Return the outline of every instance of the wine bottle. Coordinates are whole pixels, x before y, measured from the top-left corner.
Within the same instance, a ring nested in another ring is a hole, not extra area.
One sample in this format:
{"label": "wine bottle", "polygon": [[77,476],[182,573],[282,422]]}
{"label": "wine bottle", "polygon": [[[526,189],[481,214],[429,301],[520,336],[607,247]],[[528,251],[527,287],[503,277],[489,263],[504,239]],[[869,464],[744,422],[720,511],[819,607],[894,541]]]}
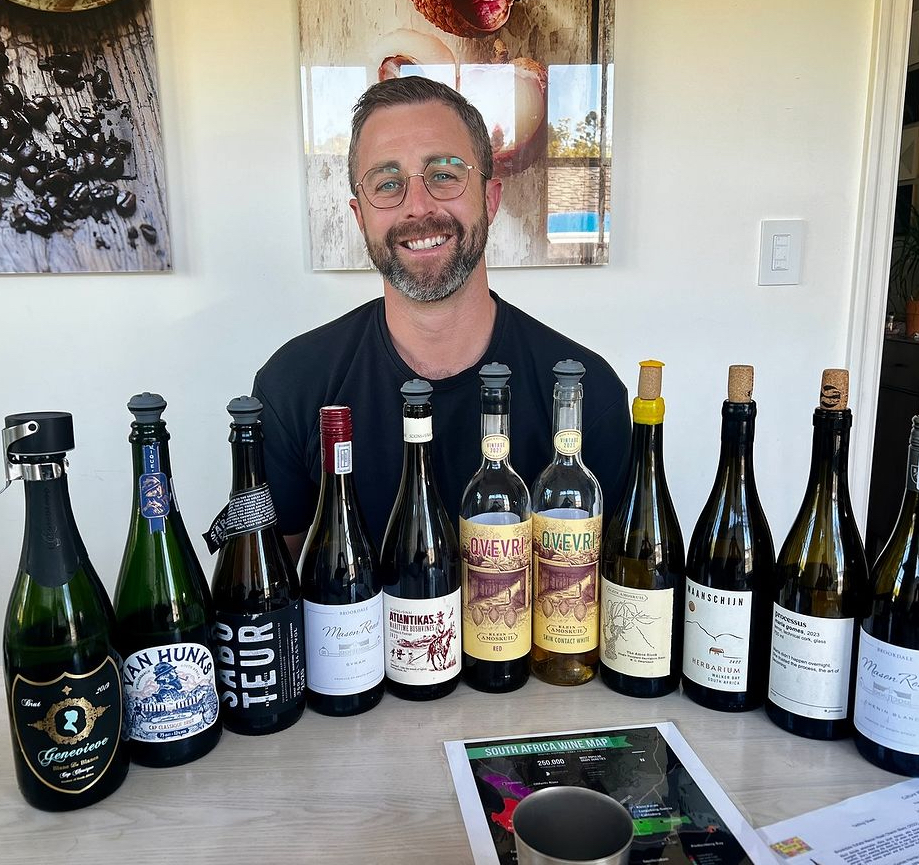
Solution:
{"label": "wine bottle", "polygon": [[729,368],[727,400],[722,405],[721,451],[714,484],[692,534],[688,550],[684,617],[683,692],[700,705],[723,711],[746,711],[760,706],[765,698],[771,618],[771,598],[775,556],[772,538],[756,489],[753,465],[754,424],[757,404],[752,400],[753,366],[734,365]]}
{"label": "wine bottle", "polygon": [[638,395],[632,403],[633,423],[629,469],[624,495],[616,510],[603,541],[601,595],[600,675],[604,683],[618,692],[637,697],[655,697],[669,693],[678,686],[681,671],[684,579],[684,549],[682,535],[665,478],[663,454],[663,425],[665,406],[661,394],[662,362],[646,360],[640,364]]}
{"label": "wine bottle", "polygon": [[307,705],[321,714],[343,716],[368,711],[380,702],[384,689],[384,670],[382,577],[377,553],[367,530],[352,480],[352,428],[351,409],[343,406],[327,406],[320,409],[320,428],[323,468],[317,510],[306,540],[300,575],[303,589],[307,670]]}
{"label": "wine bottle", "polygon": [[134,761],[147,766],[169,766],[187,763],[208,753],[220,740],[219,707],[211,642],[213,619],[211,596],[179,513],[173,486],[166,425],[161,416],[167,404],[161,395],[146,392],[132,397],[127,408],[134,415],[130,437],[134,473],[133,512],[115,594],[115,612],[118,623],[120,653],[124,659],[123,681],[131,736],[131,754]]}
{"label": "wine bottle", "polygon": [[68,490],[66,453],[74,448],[72,415],[62,412],[34,412],[7,416],[2,436],[7,481],[23,479],[25,491],[25,529],[20,562],[7,611],[3,643],[4,667],[17,782],[28,804],[47,811],[73,810],[96,802],[116,791],[127,775],[129,757],[123,711],[120,659],[115,647],[115,621],[111,603],[88,557],[73,516]]}
{"label": "wine bottle", "polygon": [[581,454],[583,388],[580,382],[586,371],[582,363],[566,359],[556,364],[553,370],[557,380],[554,386],[553,429],[554,458],[537,478],[532,492],[533,576],[534,585],[533,642],[530,661],[531,672],[543,681],[559,685],[577,685],[592,680],[597,670],[599,635],[598,576],[602,531],[602,493],[597,479],[584,464]]}
{"label": "wine bottle", "polygon": [[272,499],[265,477],[262,427],[259,419],[263,406],[256,398],[245,396],[233,399],[226,408],[233,419],[230,428],[233,476],[230,500],[204,536],[211,552],[219,551],[212,586],[215,615],[214,643],[222,720],[227,729],[244,734],[257,735],[281,731],[298,721],[306,705],[302,604],[299,579],[279,530]]}
{"label": "wine bottle", "polygon": [[471,687],[484,692],[508,692],[524,686],[529,674],[528,656],[531,648],[531,506],[527,487],[511,466],[509,428],[510,390],[507,384],[511,372],[505,364],[491,363],[481,367],[482,437],[481,441],[482,463],[465,488],[460,509],[460,544],[462,560],[462,589],[463,619],[462,630],[464,678]]}
{"label": "wine bottle", "polygon": [[889,771],[912,776],[919,776],[919,582],[916,575],[919,558],[919,419],[919,415],[912,419],[907,465],[906,486],[899,515],[891,535],[872,571],[868,611],[861,625],[856,675],[854,713],[854,739],[859,752],[871,762]]}
{"label": "wine bottle", "polygon": [[848,448],[852,414],[848,407],[848,371],[830,369],[823,372],[819,406],[815,411],[811,468],[803,501],[777,559],[772,620],[769,680],[766,713],[777,725],[790,732],[815,739],[836,739],[848,735],[851,727],[855,629],[855,619],[862,614],[867,588],[867,567],[862,541],[852,512],[848,484]]}
{"label": "wine bottle", "polygon": [[425,700],[442,697],[455,689],[461,673],[461,576],[456,535],[439,496],[433,474],[430,450],[433,437],[431,397],[433,389],[429,382],[414,379],[403,384],[403,469],[397,497],[389,519],[381,549],[385,662],[387,687],[395,695],[406,699]]}

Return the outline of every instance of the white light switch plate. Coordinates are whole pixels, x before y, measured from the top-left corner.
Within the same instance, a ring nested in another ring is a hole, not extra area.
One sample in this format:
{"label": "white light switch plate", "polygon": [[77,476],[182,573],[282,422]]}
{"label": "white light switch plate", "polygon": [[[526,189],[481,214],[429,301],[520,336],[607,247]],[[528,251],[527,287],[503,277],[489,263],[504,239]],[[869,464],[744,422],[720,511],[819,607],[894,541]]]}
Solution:
{"label": "white light switch plate", "polygon": [[762,220],[761,225],[761,232],[758,285],[795,285],[800,283],[801,265],[803,250],[804,220]]}

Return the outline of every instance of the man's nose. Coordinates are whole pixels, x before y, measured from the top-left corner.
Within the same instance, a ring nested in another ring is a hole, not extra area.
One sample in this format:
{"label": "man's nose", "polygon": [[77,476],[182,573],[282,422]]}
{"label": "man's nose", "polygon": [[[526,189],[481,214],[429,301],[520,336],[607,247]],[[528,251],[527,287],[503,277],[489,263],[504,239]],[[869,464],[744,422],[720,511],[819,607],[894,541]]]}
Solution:
{"label": "man's nose", "polygon": [[406,180],[405,197],[403,201],[403,207],[406,215],[415,216],[433,211],[436,206],[436,201],[426,186],[423,173],[408,174]]}

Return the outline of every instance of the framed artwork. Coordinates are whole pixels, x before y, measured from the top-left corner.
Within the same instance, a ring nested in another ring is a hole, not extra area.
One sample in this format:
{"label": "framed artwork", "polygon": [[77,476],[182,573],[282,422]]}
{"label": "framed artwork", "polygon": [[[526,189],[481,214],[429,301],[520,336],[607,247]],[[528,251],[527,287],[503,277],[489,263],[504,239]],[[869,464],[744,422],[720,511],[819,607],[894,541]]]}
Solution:
{"label": "framed artwork", "polygon": [[172,269],[156,68],[149,0],[0,0],[0,273],[35,273],[162,271]]}
{"label": "framed artwork", "polygon": [[423,75],[454,86],[481,111],[490,134],[497,175],[503,180],[503,202],[490,232],[486,256],[489,266],[605,264],[608,260],[613,64],[613,0],[558,0],[549,4],[504,0],[480,4],[453,0],[300,0],[301,68],[311,260],[315,270],[363,269],[372,267],[349,206],[347,160],[352,106],[369,85],[392,76]]}

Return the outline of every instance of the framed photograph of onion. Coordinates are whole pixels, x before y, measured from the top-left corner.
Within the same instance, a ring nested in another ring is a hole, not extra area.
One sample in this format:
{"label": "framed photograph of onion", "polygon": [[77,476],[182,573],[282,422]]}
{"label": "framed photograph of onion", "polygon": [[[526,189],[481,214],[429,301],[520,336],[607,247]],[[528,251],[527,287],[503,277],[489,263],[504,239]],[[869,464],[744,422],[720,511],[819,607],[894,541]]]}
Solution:
{"label": "framed photograph of onion", "polygon": [[150,0],[0,0],[0,273],[32,273],[163,271],[171,268],[162,144]]}
{"label": "framed photograph of onion", "polygon": [[489,266],[605,264],[608,260],[612,88],[613,0],[557,0],[547,3],[499,0],[299,0],[307,185],[312,267],[317,270],[370,268],[364,244],[346,201],[350,198],[346,163],[352,106],[368,85],[392,76],[421,75],[440,80],[458,89],[481,111],[491,135],[497,173],[503,180],[503,202],[491,230],[486,255]]}

